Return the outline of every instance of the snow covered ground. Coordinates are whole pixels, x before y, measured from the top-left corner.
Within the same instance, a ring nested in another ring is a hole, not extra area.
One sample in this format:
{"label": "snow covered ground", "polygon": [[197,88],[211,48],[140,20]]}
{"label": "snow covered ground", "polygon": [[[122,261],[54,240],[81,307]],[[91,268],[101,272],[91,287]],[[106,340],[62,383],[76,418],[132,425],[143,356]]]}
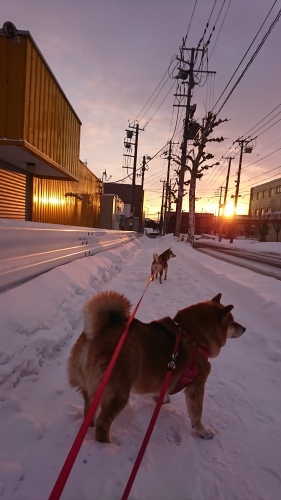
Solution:
{"label": "snow covered ground", "polygon": [[[149,285],[135,317],[147,322],[167,315],[173,316],[178,310],[190,304],[209,299],[221,291],[223,304],[234,304],[234,317],[248,329],[241,338],[228,341],[218,358],[212,360],[212,372],[207,382],[203,422],[217,432],[213,440],[204,440],[196,436],[190,426],[182,393],[172,396],[170,403],[162,407],[147,449],[129,497],[133,500],[279,500],[281,492],[281,400],[280,396],[281,360],[280,320],[281,314],[281,282],[209,257],[190,248],[189,244],[168,236],[152,239],[145,236],[116,249],[70,263],[0,295],[1,338],[0,361],[0,498],[4,500],[42,500],[49,496],[82,422],[83,408],[81,396],[68,386],[66,365],[70,350],[82,329],[82,305],[94,294],[101,290],[116,290],[128,296],[134,307],[148,282],[153,251],[160,253],[171,245],[177,257],[170,262],[168,278],[161,286],[156,280]],[[112,445],[94,442],[92,428],[88,431],[61,497],[65,500],[117,500],[121,498],[156,403],[150,397],[131,397],[129,404],[112,425]],[[262,243],[240,240],[239,245],[251,246],[251,250],[281,253],[281,243]]]}

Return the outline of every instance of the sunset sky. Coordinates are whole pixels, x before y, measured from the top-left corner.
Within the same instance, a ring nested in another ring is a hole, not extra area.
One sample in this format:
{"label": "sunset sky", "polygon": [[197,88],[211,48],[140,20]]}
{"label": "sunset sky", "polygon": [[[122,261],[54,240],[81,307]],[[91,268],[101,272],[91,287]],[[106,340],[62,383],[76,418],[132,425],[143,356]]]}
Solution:
{"label": "sunset sky", "polygon": [[[138,169],[144,155],[155,157],[149,164],[145,176],[146,206],[147,216],[154,218],[160,209],[163,182],[166,178],[167,162],[163,157],[163,149],[172,136],[175,143],[174,152],[178,153],[182,138],[183,108],[174,107],[179,62],[174,58],[180,55],[179,49],[185,36],[187,48],[196,48],[204,34],[202,45],[209,41],[208,68],[205,57],[204,70],[215,71],[216,75],[198,78],[193,93],[192,103],[197,105],[195,119],[201,123],[206,111],[214,109],[220,118],[229,120],[219,126],[213,136],[222,136],[226,139],[211,149],[220,165],[207,171],[197,185],[196,211],[218,212],[220,192],[224,193],[229,156],[233,157],[229,182],[228,200],[235,192],[235,182],[239,161],[238,139],[245,136],[258,137],[253,142],[253,152],[243,156],[238,213],[247,213],[250,187],[281,176],[281,140],[280,51],[281,41],[280,20],[274,24],[281,7],[281,0],[44,0],[0,0],[2,25],[6,21],[14,22],[18,30],[29,31],[77,114],[82,122],[80,156],[99,179],[106,176],[112,182],[123,180],[130,184],[131,169],[124,168],[124,141],[128,120],[139,120],[140,127],[145,129],[139,134]],[[182,208],[188,210],[187,195]],[[175,179],[174,165],[170,175]]]}

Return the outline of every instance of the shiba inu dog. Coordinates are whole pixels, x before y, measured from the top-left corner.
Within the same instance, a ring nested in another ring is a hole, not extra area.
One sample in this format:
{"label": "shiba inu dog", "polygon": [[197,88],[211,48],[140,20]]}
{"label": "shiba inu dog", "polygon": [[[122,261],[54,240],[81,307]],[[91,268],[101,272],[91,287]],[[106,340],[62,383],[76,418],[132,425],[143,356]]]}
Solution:
{"label": "shiba inu dog", "polygon": [[[203,400],[205,384],[211,368],[208,358],[217,357],[228,338],[239,338],[246,329],[236,322],[231,312],[233,305],[224,306],[220,303],[221,293],[211,300],[191,305],[177,312],[174,318],[166,317],[146,324],[133,318],[130,329],[108,382],[102,395],[99,409],[93,421],[96,441],[110,443],[110,430],[112,423],[128,402],[131,391],[141,394],[159,395],[163,384],[173,349],[176,336],[180,329],[181,334],[175,368],[172,372],[167,393],[172,394],[184,389],[187,408],[192,426],[198,435],[206,439],[214,437],[214,432],[204,426],[201,420],[203,407]],[[130,316],[131,304],[125,296],[113,291],[103,291],[91,298],[84,307],[84,329],[72,349],[68,362],[69,384],[80,391],[84,399],[84,414],[86,415],[128,320]]]}
{"label": "shiba inu dog", "polygon": [[168,248],[168,249],[158,256],[158,254],[154,253],[153,256],[153,261],[151,267],[152,280],[154,279],[154,275],[157,279],[158,277],[158,272],[159,274],[159,281],[162,285],[162,279],[163,273],[164,271],[164,277],[165,281],[167,278],[168,266],[168,262],[171,258],[176,257],[176,256],[171,249],[172,248]]}

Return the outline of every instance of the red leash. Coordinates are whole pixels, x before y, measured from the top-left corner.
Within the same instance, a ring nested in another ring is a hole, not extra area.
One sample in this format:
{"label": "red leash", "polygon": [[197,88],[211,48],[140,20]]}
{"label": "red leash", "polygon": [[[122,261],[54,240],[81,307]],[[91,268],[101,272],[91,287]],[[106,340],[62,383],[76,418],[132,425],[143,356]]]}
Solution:
{"label": "red leash", "polygon": [[59,499],[66,483],[81,446],[93,417],[110,376],[118,357],[127,335],[131,324],[142,299],[152,279],[153,274],[149,279],[142,295],[129,319],[127,324],[105,373],[99,387],[77,435],[63,466],[48,500],[55,500]]}
{"label": "red leash", "polygon": [[157,419],[163,400],[167,391],[168,386],[172,373],[176,366],[176,363],[175,363],[179,345],[181,332],[179,328],[176,338],[173,351],[170,362],[168,364],[168,368],[167,372],[161,391],[150,422],[142,444],[137,457],[130,476],[125,489],[121,500],[126,500],[129,494],[140,465],[147,446]]}

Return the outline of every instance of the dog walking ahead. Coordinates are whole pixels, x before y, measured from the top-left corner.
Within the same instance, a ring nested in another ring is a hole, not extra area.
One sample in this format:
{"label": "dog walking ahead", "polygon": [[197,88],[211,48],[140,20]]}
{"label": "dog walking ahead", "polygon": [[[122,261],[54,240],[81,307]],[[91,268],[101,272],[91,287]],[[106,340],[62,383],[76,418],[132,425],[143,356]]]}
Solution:
{"label": "dog walking ahead", "polygon": [[171,258],[176,257],[176,256],[171,249],[172,248],[169,248],[159,256],[155,252],[153,255],[153,259],[154,259],[151,266],[151,274],[153,275],[152,280],[154,279],[154,275],[157,279],[158,277],[158,272],[159,274],[159,281],[162,285],[162,281],[163,271],[164,273],[164,277],[165,281],[167,278],[168,266],[168,262]]}

